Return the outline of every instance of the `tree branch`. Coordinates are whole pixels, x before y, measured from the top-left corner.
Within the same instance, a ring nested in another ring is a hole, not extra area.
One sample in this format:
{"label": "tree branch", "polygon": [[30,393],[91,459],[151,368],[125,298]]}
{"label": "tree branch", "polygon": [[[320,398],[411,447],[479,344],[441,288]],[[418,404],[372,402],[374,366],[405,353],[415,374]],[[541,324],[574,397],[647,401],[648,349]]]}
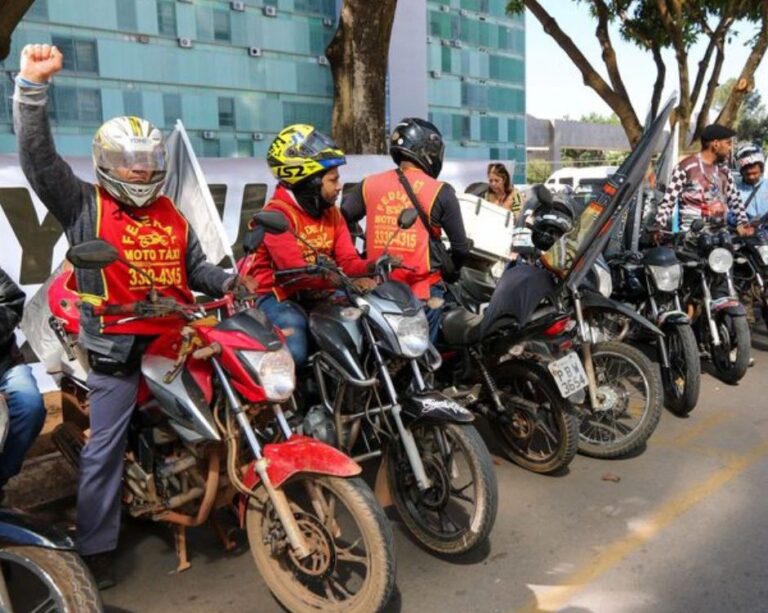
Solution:
{"label": "tree branch", "polygon": [[596,30],[596,36],[600,44],[602,52],[602,58],[605,65],[613,88],[616,93],[624,98],[629,99],[629,97],[623,82],[618,66],[615,51],[611,41],[608,28],[609,16],[608,8],[602,0],[592,0],[598,19],[598,24]]}

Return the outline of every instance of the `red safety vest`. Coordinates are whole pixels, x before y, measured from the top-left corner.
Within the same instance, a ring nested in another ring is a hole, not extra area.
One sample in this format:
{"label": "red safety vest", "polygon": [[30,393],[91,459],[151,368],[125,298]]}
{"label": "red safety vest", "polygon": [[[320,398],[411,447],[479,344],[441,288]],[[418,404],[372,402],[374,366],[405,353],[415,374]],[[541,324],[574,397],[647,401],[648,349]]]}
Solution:
{"label": "red safety vest", "polygon": [[[118,204],[102,187],[97,187],[97,205],[96,236],[117,248],[119,256],[142,270],[153,279],[158,294],[173,298],[182,303],[190,303],[194,300],[187,281],[186,258],[188,243],[188,223],[169,198],[161,196],[148,206],[129,210]],[[106,304],[126,304],[146,299],[151,286],[144,276],[120,262],[114,262],[102,270],[104,293],[101,297],[81,294],[81,300],[95,305]],[[149,335],[163,333],[162,318],[139,320],[113,326],[116,321],[127,316],[101,316],[101,329],[107,333]]]}
{"label": "red safety vest", "polygon": [[[409,198],[399,179],[395,169],[366,178],[363,183],[363,198],[366,208],[366,244],[367,258],[371,260],[379,257],[390,239],[398,229],[397,220],[400,210],[413,207]],[[425,300],[429,298],[431,286],[440,280],[440,271],[431,271],[429,244],[429,233],[419,218],[409,230],[400,230],[388,248],[388,253],[400,257],[405,265],[415,269],[415,271],[398,269],[393,272],[392,279],[407,283],[418,298]],[[424,212],[431,220],[431,211],[439,191],[443,184],[417,169],[409,169],[404,172]],[[431,230],[436,238],[440,236],[440,229],[432,225]]]}

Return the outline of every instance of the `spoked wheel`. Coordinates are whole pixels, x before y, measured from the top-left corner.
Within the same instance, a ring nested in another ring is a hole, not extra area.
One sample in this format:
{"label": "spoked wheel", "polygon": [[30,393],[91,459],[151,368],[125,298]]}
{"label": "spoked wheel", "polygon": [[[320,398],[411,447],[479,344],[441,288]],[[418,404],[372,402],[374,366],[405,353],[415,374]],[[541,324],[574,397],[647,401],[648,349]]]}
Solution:
{"label": "spoked wheel", "polygon": [[7,546],[0,549],[0,611],[24,612],[37,611],[48,613],[98,613],[104,610],[99,593],[90,573],[75,553],[27,546]]}
{"label": "spoked wheel", "polygon": [[591,348],[597,384],[598,406],[589,406],[589,395],[587,399],[587,407],[581,422],[579,441],[579,451],[586,455],[601,458],[615,458],[631,454],[647,441],[657,426],[662,411],[662,388],[657,369],[644,354],[635,348],[620,342],[597,343]]}
{"label": "spoked wheel", "polygon": [[346,479],[313,475],[299,475],[281,486],[289,500],[299,527],[311,551],[308,557],[300,559],[289,544],[284,530],[271,503],[263,492],[260,498],[250,500],[246,516],[246,525],[249,543],[256,565],[269,588],[282,605],[292,612],[316,611],[347,612],[361,613],[381,610],[389,599],[394,586],[395,566],[391,528],[368,486],[358,478]]}
{"label": "spoked wheel", "polygon": [[498,383],[503,403],[507,404],[506,398],[519,398],[532,404],[530,410],[509,408],[509,420],[505,423],[497,419],[493,426],[506,455],[514,462],[526,469],[539,473],[551,473],[561,470],[569,464],[575,456],[578,444],[579,421],[566,401],[562,397],[546,371],[536,364],[508,361],[494,371],[493,376]]}
{"label": "spoked wheel", "polygon": [[718,347],[712,346],[711,350],[712,362],[718,377],[725,383],[734,384],[741,380],[746,373],[749,365],[751,338],[748,324],[744,316],[735,316],[725,313],[717,317],[717,327],[720,337],[721,343]]}
{"label": "spoked wheel", "polygon": [[420,491],[405,453],[397,454],[392,448],[387,455],[389,487],[396,507],[407,528],[424,547],[439,554],[452,555],[468,552],[483,542],[489,535],[496,517],[498,497],[496,477],[487,447],[474,427],[470,425],[420,423],[410,427],[432,486],[425,491]]}
{"label": "spoked wheel", "polygon": [[670,367],[668,371],[663,372],[663,378],[665,397],[665,403],[674,414],[684,416],[691,412],[696,405],[699,394],[701,371],[698,345],[693,331],[689,325],[676,325],[665,329],[665,338],[658,342],[667,342],[667,350]]}

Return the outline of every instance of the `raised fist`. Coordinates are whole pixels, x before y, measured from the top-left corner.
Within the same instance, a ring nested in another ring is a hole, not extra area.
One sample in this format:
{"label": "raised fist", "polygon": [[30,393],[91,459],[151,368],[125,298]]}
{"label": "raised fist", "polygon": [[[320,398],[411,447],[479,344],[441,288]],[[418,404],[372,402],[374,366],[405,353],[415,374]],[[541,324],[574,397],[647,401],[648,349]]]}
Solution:
{"label": "raised fist", "polygon": [[47,44],[31,44],[25,46],[21,52],[19,76],[27,80],[37,83],[45,83],[55,74],[61,70],[63,65],[63,56],[57,47]]}

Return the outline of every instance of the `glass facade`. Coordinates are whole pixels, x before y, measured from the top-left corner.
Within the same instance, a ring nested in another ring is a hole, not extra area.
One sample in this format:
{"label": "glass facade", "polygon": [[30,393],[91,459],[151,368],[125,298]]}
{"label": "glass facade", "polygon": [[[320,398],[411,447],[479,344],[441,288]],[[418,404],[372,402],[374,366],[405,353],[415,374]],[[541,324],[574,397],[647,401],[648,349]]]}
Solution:
{"label": "glass facade", "polygon": [[428,28],[429,102],[430,118],[439,128],[445,137],[448,157],[463,159],[501,159],[517,161],[514,182],[524,183],[525,145],[525,33],[523,17],[505,14],[506,0],[428,0]]}
{"label": "glass facade", "polygon": [[[330,132],[333,86],[329,66],[318,60],[334,33],[338,0],[110,0],[36,0],[13,35],[11,54],[0,67],[5,74],[0,79],[0,152],[15,152],[10,113],[10,76],[18,70],[19,50],[29,42],[49,42],[58,46],[66,57],[63,71],[56,77],[50,102],[52,123],[59,150],[65,155],[89,155],[93,128],[106,118],[124,114],[141,115],[167,131],[181,118],[199,155],[209,156],[263,156],[272,137],[287,123],[307,122]],[[429,115],[445,135],[448,158],[525,160],[524,20],[504,14],[506,0],[424,0],[428,15],[425,45],[429,69],[427,76]]]}

